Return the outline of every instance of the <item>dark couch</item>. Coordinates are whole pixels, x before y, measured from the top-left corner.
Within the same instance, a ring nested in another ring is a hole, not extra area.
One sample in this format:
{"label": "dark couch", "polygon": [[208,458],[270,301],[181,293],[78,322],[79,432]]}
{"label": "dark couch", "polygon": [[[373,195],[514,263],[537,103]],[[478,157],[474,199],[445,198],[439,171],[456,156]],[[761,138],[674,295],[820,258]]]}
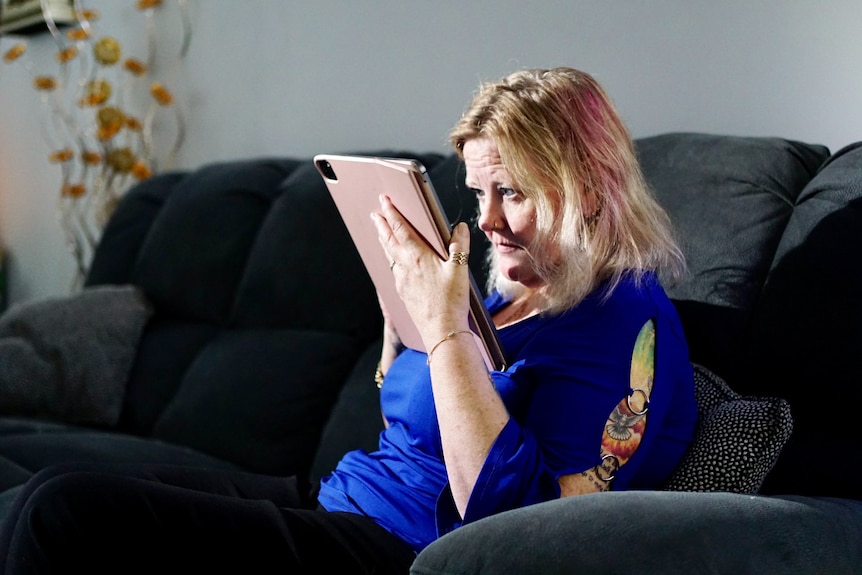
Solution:
{"label": "dark couch", "polygon": [[[41,351],[64,365],[41,365],[68,378],[69,365],[77,366],[75,399],[87,395],[90,403],[71,402],[57,377],[38,405],[0,401],[0,510],[32,472],[60,461],[151,461],[246,469],[269,474],[324,474],[347,449],[374,447],[381,425],[373,374],[380,347],[381,322],[373,287],[310,159],[263,158],[211,164],[189,172],[161,174],[136,186],[123,198],[105,230],[82,293],[48,301],[19,304],[0,318],[0,362]],[[692,361],[720,377],[745,399],[785,398],[793,417],[793,431],[776,463],[754,490],[620,492],[577,497],[510,512],[460,528],[429,546],[416,560],[415,573],[724,572],[862,572],[862,460],[857,413],[862,394],[862,142],[831,154],[825,147],[775,138],[747,138],[698,134],[665,134],[636,141],[644,172],[674,222],[689,263],[689,277],[667,288],[680,312],[690,342]],[[376,149],[365,153],[416,157],[425,164],[452,221],[472,218],[474,199],[463,190],[463,171],[456,156]],[[483,283],[481,234],[474,233],[470,268]],[[58,342],[23,327],[40,324],[77,335]],[[112,365],[113,378],[87,376],[105,371],[84,365],[96,356]],[[18,355],[2,355],[12,338]],[[48,378],[29,377],[29,390]],[[56,349],[63,346],[74,348],[65,356]]]}

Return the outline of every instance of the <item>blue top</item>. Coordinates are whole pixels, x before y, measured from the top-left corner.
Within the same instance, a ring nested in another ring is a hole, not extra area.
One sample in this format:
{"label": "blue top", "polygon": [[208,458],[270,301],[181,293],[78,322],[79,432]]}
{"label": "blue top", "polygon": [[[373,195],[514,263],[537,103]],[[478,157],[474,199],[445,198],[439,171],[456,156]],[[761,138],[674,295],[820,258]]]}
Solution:
{"label": "blue top", "polygon": [[[378,450],[371,453],[359,450],[348,453],[329,476],[323,478],[318,500],[326,510],[365,514],[406,541],[417,552],[442,535],[459,526],[496,513],[560,497],[558,477],[598,466],[602,434],[610,413],[629,392],[633,348],[640,330],[649,319],[655,323],[655,374],[645,434],[636,453],[617,472],[612,489],[647,489],[659,487],[679,462],[692,439],[697,415],[693,389],[693,375],[683,331],[677,313],[653,273],[639,285],[631,278],[624,279],[606,300],[599,289],[573,309],[557,316],[534,316],[498,330],[510,364],[505,372],[492,372],[492,379],[511,417],[491,448],[470,499],[462,521],[448,488],[426,354],[409,349],[400,354],[387,372],[380,403],[390,425],[380,434]],[[496,291],[485,300],[492,314],[508,303]]]}

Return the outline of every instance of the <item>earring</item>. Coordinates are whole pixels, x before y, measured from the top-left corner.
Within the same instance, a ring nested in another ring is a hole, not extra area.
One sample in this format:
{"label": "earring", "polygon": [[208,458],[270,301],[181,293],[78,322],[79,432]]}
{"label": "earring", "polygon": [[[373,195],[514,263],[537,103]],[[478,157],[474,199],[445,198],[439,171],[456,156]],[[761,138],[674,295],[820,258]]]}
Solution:
{"label": "earring", "polygon": [[599,204],[593,213],[583,218],[584,222],[588,230],[592,231],[595,227],[602,213],[603,204]]}

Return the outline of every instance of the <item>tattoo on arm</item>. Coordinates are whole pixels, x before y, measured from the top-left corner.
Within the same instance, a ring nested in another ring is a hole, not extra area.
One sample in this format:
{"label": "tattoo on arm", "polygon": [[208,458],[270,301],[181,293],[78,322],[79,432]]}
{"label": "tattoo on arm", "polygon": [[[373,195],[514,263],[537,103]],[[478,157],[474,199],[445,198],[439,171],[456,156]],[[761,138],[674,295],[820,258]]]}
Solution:
{"label": "tattoo on arm", "polygon": [[560,478],[561,496],[610,490],[617,470],[632,457],[638,448],[646,430],[649,398],[652,391],[654,376],[655,326],[653,321],[649,320],[642,328],[637,338],[633,351],[630,376],[630,386],[631,392],[618,403],[609,416],[604,429],[601,446],[602,461],[599,465],[578,474],[571,474]]}

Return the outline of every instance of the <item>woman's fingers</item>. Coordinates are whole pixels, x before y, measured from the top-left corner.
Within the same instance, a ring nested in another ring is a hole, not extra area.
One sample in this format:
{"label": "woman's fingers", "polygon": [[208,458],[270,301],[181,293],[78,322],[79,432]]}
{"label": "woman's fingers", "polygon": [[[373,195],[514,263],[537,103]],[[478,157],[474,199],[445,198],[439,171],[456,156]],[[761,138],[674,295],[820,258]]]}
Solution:
{"label": "woman's fingers", "polygon": [[[403,250],[412,246],[417,247],[421,244],[411,235],[411,227],[387,196],[380,195],[380,211],[370,214],[377,228],[379,241],[393,268],[398,262],[399,253],[403,253]],[[469,226],[464,222],[460,222],[453,229],[449,247],[449,260],[466,266],[470,243],[470,235]]]}
{"label": "woman's fingers", "polygon": [[462,265],[466,265],[470,247],[470,237],[469,228],[466,223],[462,222],[455,226],[453,230],[449,246],[449,251],[450,261]]}
{"label": "woman's fingers", "polygon": [[385,211],[383,207],[383,203],[381,200],[381,213],[373,212],[369,215],[374,223],[378,233],[378,239],[385,252],[389,255],[388,247],[394,240],[393,233],[388,220],[383,213]]}
{"label": "woman's fingers", "polygon": [[468,304],[469,287],[467,265],[470,246],[470,227],[462,221],[452,230],[448,259],[443,259],[421,239],[388,198],[381,195],[379,210],[371,215],[376,227],[380,244],[392,267],[398,293],[421,333],[428,332],[435,336],[441,331],[440,324],[454,325],[466,317],[464,310]]}
{"label": "woman's fingers", "polygon": [[398,249],[404,241],[409,241],[409,236],[408,227],[403,217],[388,197],[384,195],[380,195],[380,212],[375,212],[370,215],[374,222],[378,232],[378,238],[382,248],[392,262],[394,258]]}

